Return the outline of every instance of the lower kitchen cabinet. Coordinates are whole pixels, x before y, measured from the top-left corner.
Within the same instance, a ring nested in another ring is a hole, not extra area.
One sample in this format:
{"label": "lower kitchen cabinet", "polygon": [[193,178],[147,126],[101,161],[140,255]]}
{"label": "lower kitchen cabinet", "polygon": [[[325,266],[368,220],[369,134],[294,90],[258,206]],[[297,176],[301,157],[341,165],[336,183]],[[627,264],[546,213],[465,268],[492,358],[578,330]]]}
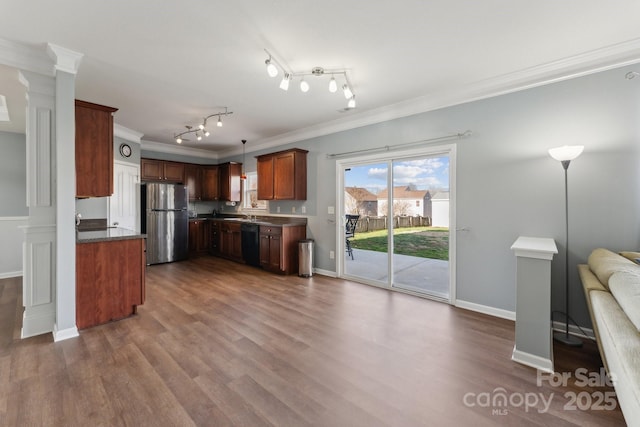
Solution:
{"label": "lower kitchen cabinet", "polygon": [[298,241],[306,238],[306,225],[294,226],[270,226],[260,226],[260,264],[263,269],[274,272],[284,274],[291,274],[298,271]]}
{"label": "lower kitchen cabinet", "polygon": [[210,221],[210,235],[209,239],[210,241],[209,250],[210,254],[220,256],[220,225],[221,225],[219,221]]}
{"label": "lower kitchen cabinet", "polygon": [[241,227],[240,223],[230,222],[224,222],[220,224],[220,255],[224,257],[238,261],[243,261],[242,252]]}
{"label": "lower kitchen cabinet", "polygon": [[124,318],[136,313],[137,306],[144,304],[145,294],[145,238],[138,239],[116,240],[82,243],[76,244],[76,323],[78,328],[82,329]]}
{"label": "lower kitchen cabinet", "polygon": [[189,220],[189,241],[188,246],[190,255],[196,255],[208,252],[210,248],[210,230],[211,226],[209,221],[205,220]]}

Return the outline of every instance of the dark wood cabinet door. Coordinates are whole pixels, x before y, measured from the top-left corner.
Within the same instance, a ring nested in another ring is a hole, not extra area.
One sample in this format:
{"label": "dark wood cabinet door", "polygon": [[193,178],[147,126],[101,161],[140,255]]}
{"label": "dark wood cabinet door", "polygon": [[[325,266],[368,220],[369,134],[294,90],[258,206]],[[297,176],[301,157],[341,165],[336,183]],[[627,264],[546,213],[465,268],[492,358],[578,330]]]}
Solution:
{"label": "dark wood cabinet door", "polygon": [[201,187],[201,181],[202,167],[198,165],[192,164],[186,164],[184,168],[184,172],[185,178],[184,182],[188,188],[188,197],[190,201],[196,201],[201,200],[202,196]]}
{"label": "dark wood cabinet door", "polygon": [[268,270],[270,263],[270,235],[261,233],[259,237],[260,254],[259,258],[261,267]]}
{"label": "dark wood cabinet door", "polygon": [[188,227],[188,250],[190,255],[195,255],[198,251],[198,240],[199,242],[198,236],[200,232],[200,222],[198,221],[190,220]]}
{"label": "dark wood cabinet door", "polygon": [[257,158],[257,196],[259,200],[274,200],[273,165],[273,156],[263,156]]}
{"label": "dark wood cabinet door", "polygon": [[204,166],[202,173],[202,200],[218,200],[220,196],[219,191],[219,170],[218,166]]}
{"label": "dark wood cabinet door", "polygon": [[164,180],[169,182],[182,183],[184,182],[184,163],[165,161],[164,164]]}
{"label": "dark wood cabinet door", "polygon": [[75,147],[76,173],[76,197],[98,197],[111,196],[113,192],[113,114],[117,109],[83,101],[75,100],[75,130],[76,134]]}
{"label": "dark wood cabinet door", "polygon": [[276,234],[270,236],[269,253],[269,269],[275,272],[279,272],[282,270],[281,257],[281,236]]}
{"label": "dark wood cabinet door", "polygon": [[210,228],[210,245],[209,252],[214,255],[220,255],[220,225],[218,221],[212,221]]}
{"label": "dark wood cabinet door", "polygon": [[162,180],[164,172],[163,165],[163,161],[159,160],[150,159],[146,159],[142,158],[141,161],[141,181],[155,181]]}
{"label": "dark wood cabinet door", "polygon": [[295,194],[294,187],[295,183],[294,179],[295,167],[295,162],[294,153],[290,152],[291,153],[284,153],[274,156],[274,185],[274,199],[279,200],[290,200],[295,198]]}
{"label": "dark wood cabinet door", "polygon": [[229,201],[234,201],[239,202],[241,199],[241,171],[242,165],[239,163],[226,163],[218,166],[219,168],[219,176],[220,180],[219,183],[220,193],[219,191],[220,200]]}
{"label": "dark wood cabinet door", "polygon": [[136,307],[144,302],[145,288],[145,272],[144,239],[132,239],[130,240],[84,243],[76,245],[76,322],[79,329],[85,328],[130,316],[136,312]]}

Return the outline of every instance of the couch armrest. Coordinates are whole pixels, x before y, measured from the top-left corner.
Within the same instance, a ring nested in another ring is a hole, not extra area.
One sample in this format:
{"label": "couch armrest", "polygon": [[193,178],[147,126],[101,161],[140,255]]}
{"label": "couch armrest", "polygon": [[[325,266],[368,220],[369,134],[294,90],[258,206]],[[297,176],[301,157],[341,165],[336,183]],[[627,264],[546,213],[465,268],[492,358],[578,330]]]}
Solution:
{"label": "couch armrest", "polygon": [[610,293],[604,285],[602,284],[591,270],[587,264],[579,264],[578,269],[579,275],[582,283],[591,320],[593,331],[596,338],[596,341],[603,364],[608,373],[609,369],[602,346],[601,340],[596,320],[594,315],[590,292],[603,292]]}

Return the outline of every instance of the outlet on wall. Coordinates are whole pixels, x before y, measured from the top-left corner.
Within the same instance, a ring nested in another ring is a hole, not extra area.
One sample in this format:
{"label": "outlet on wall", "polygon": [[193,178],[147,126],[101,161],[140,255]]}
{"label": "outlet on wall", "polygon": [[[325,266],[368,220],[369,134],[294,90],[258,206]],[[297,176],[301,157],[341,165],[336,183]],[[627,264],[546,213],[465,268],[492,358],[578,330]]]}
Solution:
{"label": "outlet on wall", "polygon": [[294,205],[292,208],[292,213],[296,214],[294,213],[296,213],[296,208]]}
{"label": "outlet on wall", "polygon": [[277,213],[280,213],[281,210],[279,205],[276,210],[277,210]]}
{"label": "outlet on wall", "polygon": [[330,259],[334,259],[335,257],[335,253],[332,249],[329,253],[329,257]]}
{"label": "outlet on wall", "polygon": [[306,214],[306,207],[304,206],[301,207],[301,212],[302,214]]}

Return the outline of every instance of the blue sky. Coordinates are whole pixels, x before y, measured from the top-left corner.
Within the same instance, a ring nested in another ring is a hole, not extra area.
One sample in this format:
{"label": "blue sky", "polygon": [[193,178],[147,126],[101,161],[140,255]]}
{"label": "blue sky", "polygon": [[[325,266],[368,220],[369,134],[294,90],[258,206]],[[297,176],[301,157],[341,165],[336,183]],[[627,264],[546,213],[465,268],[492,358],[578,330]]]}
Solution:
{"label": "blue sky", "polygon": [[[394,161],[393,165],[394,171],[394,186],[414,184],[418,190],[437,189],[441,189],[445,190],[449,188],[449,160],[448,156],[399,161]],[[382,189],[386,188],[387,163],[373,163],[368,165],[352,167],[350,171],[345,172],[345,186],[350,187],[363,187],[375,194]]]}

